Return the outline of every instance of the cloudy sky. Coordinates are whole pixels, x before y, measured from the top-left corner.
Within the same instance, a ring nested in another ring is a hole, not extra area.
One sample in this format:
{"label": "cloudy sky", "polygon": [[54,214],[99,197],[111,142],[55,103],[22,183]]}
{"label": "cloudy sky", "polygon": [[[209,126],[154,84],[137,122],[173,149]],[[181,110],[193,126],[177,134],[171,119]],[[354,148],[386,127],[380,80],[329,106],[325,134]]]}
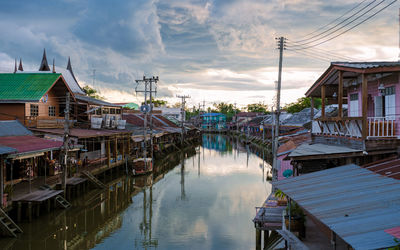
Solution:
{"label": "cloudy sky", "polygon": [[[140,102],[142,97],[134,93],[135,79],[154,75],[160,77],[157,97],[166,99],[172,104],[178,101],[176,94],[190,94],[189,106],[205,100],[207,106],[220,101],[236,103],[241,107],[247,103],[263,102],[269,104],[273,103],[275,83],[277,79],[278,54],[275,44],[275,36],[286,36],[290,42],[308,39],[319,33],[307,34],[339,17],[362,2],[356,11],[365,7],[364,12],[376,5],[369,15],[389,4],[391,0],[334,0],[330,1],[316,0],[138,0],[127,1],[116,0],[10,1],[2,0],[0,6],[0,71],[13,71],[14,58],[22,58],[25,70],[36,70],[39,66],[44,47],[51,62],[54,57],[57,66],[65,67],[70,55],[75,74],[82,85],[93,85],[93,70],[97,71],[94,87],[111,102]],[[325,51],[308,50],[284,51],[284,67],[282,85],[282,103],[289,103],[304,95],[307,89],[329,65],[329,61],[348,60],[366,61],[377,60],[398,60],[399,32],[398,18],[400,5],[396,2],[365,23],[338,37],[317,47]],[[295,47],[289,42],[289,49]],[[346,30],[350,25],[336,33]],[[314,38],[319,38],[329,32]]]}

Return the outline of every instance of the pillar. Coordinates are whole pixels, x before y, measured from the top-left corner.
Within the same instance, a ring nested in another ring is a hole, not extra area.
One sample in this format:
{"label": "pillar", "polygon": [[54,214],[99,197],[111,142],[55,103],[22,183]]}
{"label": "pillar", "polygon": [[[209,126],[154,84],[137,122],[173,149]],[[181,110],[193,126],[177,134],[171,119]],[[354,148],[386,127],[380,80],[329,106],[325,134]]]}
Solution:
{"label": "pillar", "polygon": [[325,103],[326,95],[325,90],[326,92],[326,87],[327,86],[323,85],[321,87],[321,103],[322,101],[321,108],[321,118],[324,119],[325,117]]}
{"label": "pillar", "polygon": [[267,244],[268,246],[269,236],[269,230],[264,230],[264,249],[266,249]]}
{"label": "pillar", "polygon": [[110,148],[110,137],[107,141],[107,150],[106,148],[107,152],[106,151],[107,155],[107,164],[109,168],[110,166],[111,157],[110,153],[111,155]]}
{"label": "pillar", "polygon": [[367,113],[368,103],[368,97],[367,78],[366,76],[363,72],[362,77],[362,139],[364,140],[367,138],[368,132]]}
{"label": "pillar", "polygon": [[261,250],[261,230],[257,229],[256,230],[256,250]]}
{"label": "pillar", "polygon": [[343,110],[342,106],[343,102],[343,71],[339,71],[339,77],[338,94],[338,117],[341,118],[343,117]]}

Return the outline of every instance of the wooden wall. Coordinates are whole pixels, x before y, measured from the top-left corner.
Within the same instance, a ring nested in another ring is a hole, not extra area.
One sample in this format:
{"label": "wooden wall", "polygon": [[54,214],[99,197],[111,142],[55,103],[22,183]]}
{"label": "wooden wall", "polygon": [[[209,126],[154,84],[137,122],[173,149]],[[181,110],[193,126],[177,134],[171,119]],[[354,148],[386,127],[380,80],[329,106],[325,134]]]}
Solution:
{"label": "wooden wall", "polygon": [[23,122],[24,118],[24,103],[13,104],[9,104],[4,103],[0,104],[0,120],[13,120],[17,119]]}
{"label": "wooden wall", "polygon": [[54,90],[52,88],[48,93],[48,99],[46,103],[43,101],[43,97],[39,102],[35,102],[27,103],[25,105],[25,112],[26,116],[31,116],[30,111],[30,105],[33,104],[37,104],[39,107],[39,116],[45,117],[49,116],[49,106],[55,106],[56,108],[56,116],[59,116],[59,102],[60,97],[56,95]]}

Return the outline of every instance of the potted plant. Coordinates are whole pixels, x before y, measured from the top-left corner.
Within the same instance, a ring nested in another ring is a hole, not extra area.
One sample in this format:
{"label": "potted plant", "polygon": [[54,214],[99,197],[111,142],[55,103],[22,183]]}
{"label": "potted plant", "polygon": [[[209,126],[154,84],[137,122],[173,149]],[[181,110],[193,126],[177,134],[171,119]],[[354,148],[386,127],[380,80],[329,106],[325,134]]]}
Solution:
{"label": "potted plant", "polygon": [[[305,238],[305,216],[304,212],[301,208],[296,202],[292,201],[291,200],[290,211],[290,222],[291,220],[290,226],[290,230],[292,231],[299,232],[300,239],[301,238]],[[285,224],[287,229],[289,229],[289,203],[286,209],[285,222]]]}
{"label": "potted plant", "polygon": [[275,192],[275,196],[277,199],[277,205],[280,206],[285,206],[287,205],[287,201],[286,196],[280,189],[277,189]]}

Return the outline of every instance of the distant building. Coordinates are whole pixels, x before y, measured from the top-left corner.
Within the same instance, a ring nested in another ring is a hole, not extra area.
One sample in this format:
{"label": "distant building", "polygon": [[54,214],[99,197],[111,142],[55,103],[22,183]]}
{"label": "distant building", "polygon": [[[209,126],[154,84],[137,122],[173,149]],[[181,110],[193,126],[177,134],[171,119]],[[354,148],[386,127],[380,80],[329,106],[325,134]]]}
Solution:
{"label": "distant building", "polygon": [[226,128],[226,115],[221,113],[206,113],[201,115],[202,119],[202,128],[205,129],[214,129],[221,130]]}
{"label": "distant building", "polygon": [[[173,118],[179,121],[183,120],[182,119],[182,115],[181,108],[171,108],[167,107],[163,106],[165,107],[154,107],[153,110],[156,111],[161,111],[161,114],[164,116],[169,118]],[[184,115],[183,119],[185,122],[185,111],[183,115]]]}

